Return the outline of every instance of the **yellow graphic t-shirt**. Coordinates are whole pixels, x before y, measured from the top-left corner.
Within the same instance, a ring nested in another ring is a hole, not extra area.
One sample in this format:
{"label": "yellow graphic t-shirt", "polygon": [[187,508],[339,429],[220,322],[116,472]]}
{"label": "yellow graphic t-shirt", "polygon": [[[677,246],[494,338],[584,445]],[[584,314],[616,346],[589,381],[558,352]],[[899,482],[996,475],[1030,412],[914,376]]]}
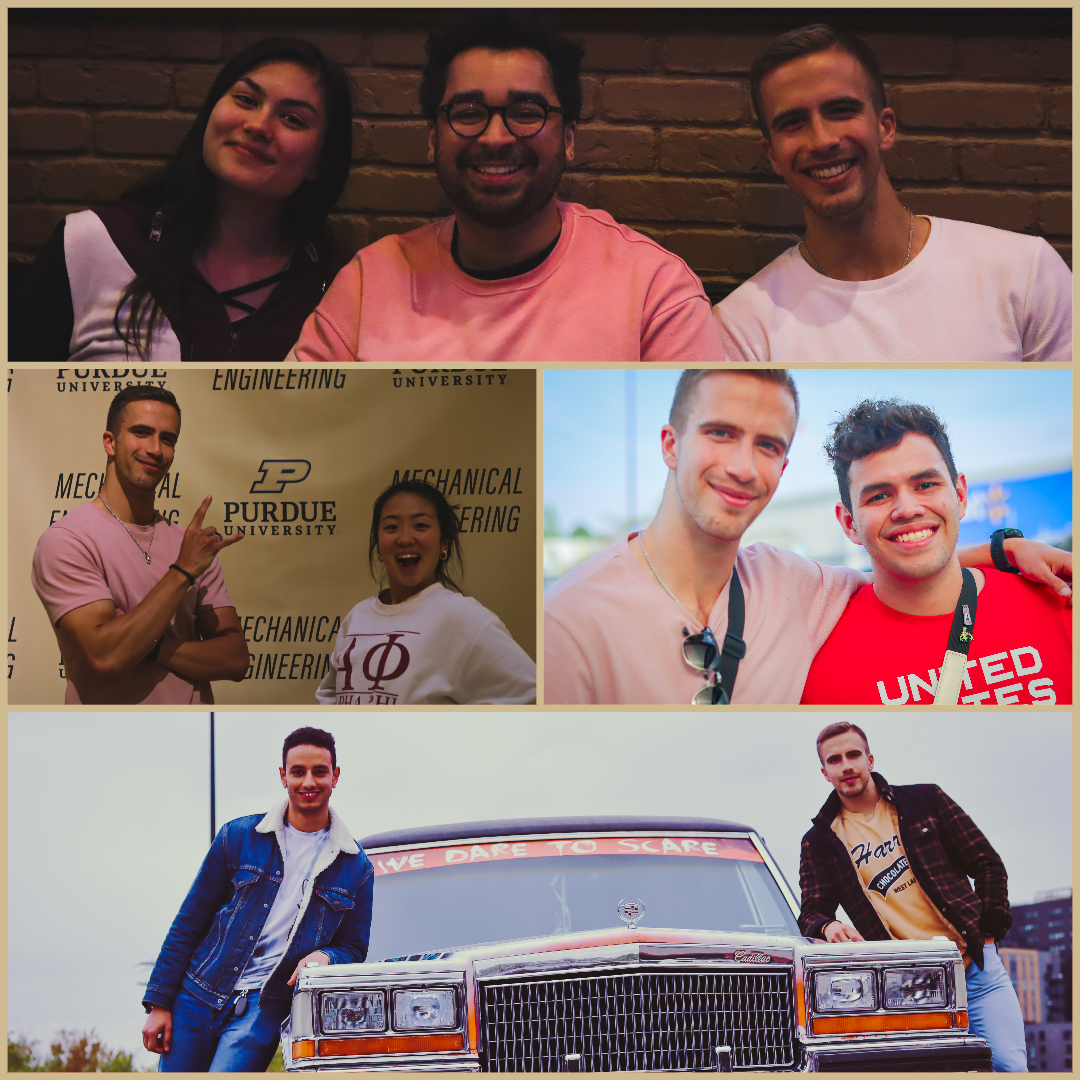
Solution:
{"label": "yellow graphic t-shirt", "polygon": [[960,934],[930,900],[915,878],[900,839],[896,807],[881,798],[868,822],[864,815],[843,810],[832,823],[832,828],[848,851],[867,897],[893,939],[927,940],[935,936],[946,936],[956,943],[966,961],[966,944]]}

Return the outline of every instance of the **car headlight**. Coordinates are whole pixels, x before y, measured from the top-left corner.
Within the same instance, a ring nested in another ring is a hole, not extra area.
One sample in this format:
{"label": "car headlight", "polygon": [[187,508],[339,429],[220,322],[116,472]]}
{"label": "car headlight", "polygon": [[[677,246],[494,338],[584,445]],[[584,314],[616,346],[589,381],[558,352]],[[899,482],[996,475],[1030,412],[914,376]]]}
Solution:
{"label": "car headlight", "polygon": [[394,1029],[400,1031],[429,1030],[455,1028],[457,1024],[456,994],[453,989],[396,990],[393,995],[393,1007]]}
{"label": "car headlight", "polygon": [[945,970],[938,967],[921,968],[923,967],[887,969],[885,973],[885,1008],[915,1008],[944,1007],[946,1003]]}
{"label": "car headlight", "polygon": [[816,1012],[825,1012],[873,1011],[877,1006],[875,984],[875,974],[873,970],[852,970],[848,971],[820,971],[816,973],[814,983],[814,1003]]}
{"label": "car headlight", "polygon": [[338,1032],[380,1032],[386,1029],[385,992],[380,990],[342,992],[324,992],[320,999],[320,1011],[321,1029],[323,1033]]}

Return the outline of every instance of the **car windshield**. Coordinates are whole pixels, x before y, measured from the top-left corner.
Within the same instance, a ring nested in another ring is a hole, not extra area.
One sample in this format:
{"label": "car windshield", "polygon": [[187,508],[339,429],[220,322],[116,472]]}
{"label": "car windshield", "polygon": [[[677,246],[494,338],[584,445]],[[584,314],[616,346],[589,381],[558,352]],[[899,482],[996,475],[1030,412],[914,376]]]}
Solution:
{"label": "car windshield", "polygon": [[454,947],[527,937],[623,927],[618,910],[621,901],[641,901],[640,927],[798,935],[796,921],[772,875],[749,839],[688,836],[672,837],[574,837],[406,849],[372,854],[376,874],[374,907],[369,960],[373,961],[448,950]]}

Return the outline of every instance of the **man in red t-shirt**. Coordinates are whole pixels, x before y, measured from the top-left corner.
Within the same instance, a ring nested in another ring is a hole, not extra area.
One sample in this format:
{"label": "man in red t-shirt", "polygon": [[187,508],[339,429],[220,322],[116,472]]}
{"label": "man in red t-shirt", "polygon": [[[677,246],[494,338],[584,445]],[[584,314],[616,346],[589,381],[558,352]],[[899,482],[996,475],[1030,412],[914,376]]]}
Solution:
{"label": "man in red t-shirt", "polygon": [[[836,424],[826,451],[833,463],[842,500],[835,512],[849,540],[866,548],[873,567],[873,582],[858,591],[812,663],[802,698],[802,704],[933,704],[940,675],[955,618],[968,648],[958,699],[963,704],[1072,704],[1071,619],[1064,586],[1059,594],[1000,569],[972,570],[977,591],[973,623],[961,597],[962,571],[955,553],[959,524],[968,504],[966,478],[957,472],[943,425],[930,408],[895,401],[862,401]],[[1009,566],[1000,547],[995,562]]]}

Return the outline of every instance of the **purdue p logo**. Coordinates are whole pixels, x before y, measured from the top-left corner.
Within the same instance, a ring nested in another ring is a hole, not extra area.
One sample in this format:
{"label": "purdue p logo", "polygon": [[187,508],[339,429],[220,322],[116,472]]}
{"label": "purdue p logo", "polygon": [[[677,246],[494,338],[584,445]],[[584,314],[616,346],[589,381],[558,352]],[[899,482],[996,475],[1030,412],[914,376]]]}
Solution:
{"label": "purdue p logo", "polygon": [[262,461],[259,470],[261,475],[251,486],[250,493],[281,493],[287,484],[300,482],[308,476],[311,470],[311,462],[304,460],[288,460],[268,459]]}

